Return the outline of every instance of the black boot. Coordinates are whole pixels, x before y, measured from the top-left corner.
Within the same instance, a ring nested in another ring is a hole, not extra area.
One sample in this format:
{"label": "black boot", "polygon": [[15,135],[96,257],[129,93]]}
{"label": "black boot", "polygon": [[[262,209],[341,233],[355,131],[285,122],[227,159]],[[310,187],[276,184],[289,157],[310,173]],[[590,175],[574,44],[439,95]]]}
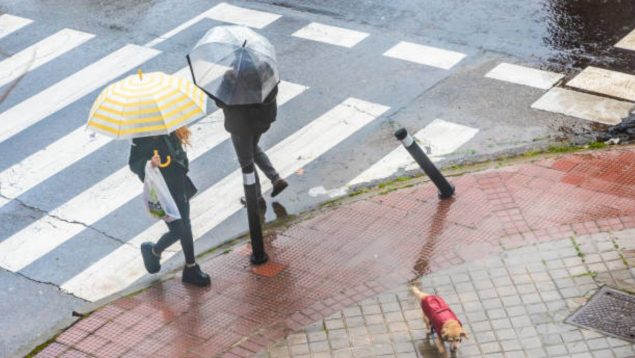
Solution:
{"label": "black boot", "polygon": [[212,283],[209,275],[201,271],[200,266],[196,264],[191,267],[185,266],[183,270],[182,277],[182,282],[190,284],[201,287],[208,286]]}
{"label": "black boot", "polygon": [[147,271],[152,274],[159,272],[161,268],[160,261],[160,256],[155,255],[153,251],[154,244],[151,242],[145,242],[141,244],[141,252],[144,264]]}
{"label": "black boot", "polygon": [[288,187],[288,183],[286,180],[279,178],[272,183],[273,185],[273,189],[271,193],[271,197],[274,197],[281,193],[282,191]]}

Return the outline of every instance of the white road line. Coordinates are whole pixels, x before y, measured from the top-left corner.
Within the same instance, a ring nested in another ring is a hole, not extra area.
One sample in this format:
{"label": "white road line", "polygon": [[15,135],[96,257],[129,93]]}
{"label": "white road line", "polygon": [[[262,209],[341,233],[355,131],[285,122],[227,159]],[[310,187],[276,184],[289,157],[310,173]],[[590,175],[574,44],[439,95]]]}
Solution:
{"label": "white road line", "polygon": [[249,26],[254,28],[261,29],[265,27],[282,16],[280,15],[248,9],[235,6],[224,3],[221,3],[181,24],[145,44],[146,47],[153,47],[171,38],[202,20],[208,18],[225,22]]}
{"label": "white road line", "polygon": [[626,117],[635,104],[628,102],[620,101],[565,89],[564,88],[554,87],[532,104],[531,108],[558,113],[591,121],[612,125],[620,123],[622,118]]}
{"label": "white road line", "polygon": [[[0,267],[16,272],[22,269],[83,231],[87,225],[92,225],[142,193],[142,187],[135,175],[126,166],[121,168],[113,174],[84,191],[56,209],[49,211],[48,215],[43,217],[0,243]],[[189,150],[188,157],[193,161],[230,137],[223,128],[223,118],[222,111],[218,110],[191,127],[194,136],[193,140],[195,144]],[[281,82],[279,100],[281,105],[302,93],[307,87],[287,82]]]}
{"label": "white road line", "polygon": [[[444,155],[451,154],[468,142],[478,133],[478,129],[450,122],[440,119],[436,119],[413,136],[419,141],[422,148],[428,147],[430,151],[428,154],[432,161],[438,161],[442,159]],[[380,179],[386,178],[396,173],[401,170],[408,170],[416,168],[417,164],[403,147],[399,146],[376,163],[348,183],[348,186]]]}
{"label": "white road line", "polygon": [[4,14],[0,16],[0,39],[12,33],[33,22],[32,20],[8,14]]}
{"label": "white road line", "polygon": [[624,73],[608,70],[590,66],[585,69],[566,84],[567,86],[601,94],[607,95],[632,101],[635,101],[635,76]]}
{"label": "white road line", "polygon": [[292,34],[292,36],[333,45],[350,48],[354,46],[367,37],[369,34],[367,33],[356,31],[339,27],[331,26],[313,22]]}
{"label": "white road line", "polygon": [[79,46],[90,39],[95,35],[70,29],[63,29],[14,55],[0,62],[0,87],[14,80],[24,74],[37,68],[55,58]]}
{"label": "white road line", "polygon": [[[0,194],[11,199],[16,198],[81,159],[107,144],[112,140],[108,137],[100,135],[93,136],[82,126],[46,147],[5,170],[0,173]],[[177,71],[174,75],[192,79],[187,66]],[[0,203],[0,208],[5,204]]]}
{"label": "white road line", "polygon": [[158,55],[161,51],[134,45],[127,45],[66,78],[0,114],[0,143],[56,112],[95,90],[119,76],[140,65],[150,59]]}
{"label": "white road line", "polygon": [[635,30],[633,30],[627,35],[618,42],[615,46],[616,47],[624,49],[631,50],[635,51]]}
{"label": "white road line", "polygon": [[249,9],[236,6],[225,3],[220,3],[209,11],[208,17],[212,19],[224,22],[247,26],[258,29],[261,29],[267,26],[281,17],[280,15],[267,12]]}
{"label": "white road line", "polygon": [[384,53],[383,55],[389,57],[408,61],[420,64],[431,66],[448,70],[467,56],[465,54],[453,51],[402,41]]}
{"label": "white road line", "polygon": [[2,185],[0,188],[0,193],[7,198],[14,199],[26,192],[57,173],[62,171],[77,161],[95,151],[110,142],[110,138],[102,136],[92,136],[82,127],[77,129],[50,145],[32,154],[23,160],[6,169],[0,173],[0,182]]}
{"label": "white road line", "polygon": [[[388,110],[388,107],[355,99],[349,98],[295,133],[268,151],[269,156],[283,177],[287,177],[338,144]],[[125,288],[146,274],[138,250],[138,245],[145,241],[154,240],[165,231],[165,224],[158,222],[131,240],[129,244],[123,245],[113,252],[62,285],[62,289],[87,300],[94,301]],[[196,238],[207,232],[241,209],[239,198],[243,192],[241,170],[237,170],[219,182],[192,199],[192,223]],[[271,185],[268,181],[263,181],[263,191],[269,190]],[[167,260],[176,253],[165,252],[162,260]]]}
{"label": "white road line", "polygon": [[501,63],[486,74],[485,77],[513,83],[546,90],[552,87],[565,76],[564,75],[552,72],[540,70],[518,65],[506,63]]}

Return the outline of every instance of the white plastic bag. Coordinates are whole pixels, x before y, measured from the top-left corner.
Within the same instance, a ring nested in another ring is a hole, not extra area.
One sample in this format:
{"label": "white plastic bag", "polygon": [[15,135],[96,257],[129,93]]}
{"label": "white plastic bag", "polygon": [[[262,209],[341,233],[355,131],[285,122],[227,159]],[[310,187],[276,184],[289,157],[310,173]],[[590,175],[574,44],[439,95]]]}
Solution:
{"label": "white plastic bag", "polygon": [[145,168],[145,174],[143,198],[146,211],[154,218],[163,220],[167,222],[171,222],[181,218],[180,213],[176,204],[170,193],[166,183],[161,173],[159,168],[153,167],[149,161]]}

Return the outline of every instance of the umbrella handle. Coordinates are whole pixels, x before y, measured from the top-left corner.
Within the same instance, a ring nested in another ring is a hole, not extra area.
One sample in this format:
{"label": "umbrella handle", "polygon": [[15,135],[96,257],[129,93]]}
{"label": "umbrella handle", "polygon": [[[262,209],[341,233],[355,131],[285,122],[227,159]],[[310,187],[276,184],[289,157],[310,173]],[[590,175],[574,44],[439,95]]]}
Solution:
{"label": "umbrella handle", "polygon": [[[167,159],[166,162],[162,163],[159,164],[159,167],[164,168],[168,167],[171,163],[171,156],[169,155],[165,158]],[[154,155],[158,155],[158,150],[155,149],[154,151]]]}

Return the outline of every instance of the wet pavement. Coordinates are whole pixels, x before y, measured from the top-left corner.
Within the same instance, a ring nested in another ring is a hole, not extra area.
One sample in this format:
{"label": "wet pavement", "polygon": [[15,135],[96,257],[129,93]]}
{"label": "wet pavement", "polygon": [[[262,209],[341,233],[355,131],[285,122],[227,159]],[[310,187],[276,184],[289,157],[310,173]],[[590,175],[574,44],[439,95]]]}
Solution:
{"label": "wet pavement", "polygon": [[[465,318],[476,341],[464,345],[466,355],[486,351],[502,357],[503,343],[496,343],[508,339],[518,343],[509,351],[533,352],[545,333],[530,325],[531,335],[523,329],[509,331],[497,319],[511,319],[512,314],[499,310],[501,317],[486,314],[480,306],[486,304],[485,289],[495,298],[510,295],[509,304],[523,308],[531,321],[557,333],[564,340],[566,349],[575,349],[587,339],[602,338],[561,325],[565,315],[584,302],[584,298],[601,283],[633,289],[632,256],[635,221],[635,148],[628,147],[566,155],[451,177],[457,189],[455,198],[439,202],[434,185],[426,183],[372,195],[355,197],[338,205],[327,207],[284,227],[268,230],[267,249],[271,259],[267,264],[255,267],[248,265],[249,246],[245,244],[204,260],[202,268],[212,274],[213,284],[208,290],[185,287],[177,277],[154,285],[146,291],[114,301],[78,322],[59,336],[39,356],[77,355],[104,356],[177,356],[181,357],[248,356],[279,346],[276,342],[317,322],[336,319],[339,312],[347,308],[378,302],[391,295],[405,301],[410,299],[403,293],[408,284],[419,279],[422,287],[439,291],[450,302],[461,302],[460,315]],[[422,333],[420,323],[412,330],[397,322],[393,327],[409,336],[416,353]],[[632,352],[632,347],[606,338],[610,353]],[[544,307],[534,312],[532,306],[543,301],[557,307],[557,316],[545,315]],[[512,284],[535,284],[531,287],[511,290]],[[545,281],[556,286],[548,289],[536,283]],[[466,277],[479,267],[479,278]],[[530,336],[532,343],[522,343]],[[413,304],[403,304],[411,310]]]}
{"label": "wet pavement", "polygon": [[[348,190],[349,183],[398,147],[392,132],[402,126],[414,133],[436,127],[439,119],[476,133],[472,139],[452,142],[452,151],[439,156],[441,166],[481,161],[570,142],[582,144],[592,140],[590,133],[598,124],[565,112],[534,110],[531,105],[545,95],[544,89],[488,78],[487,74],[502,63],[554,70],[570,77],[589,64],[616,71],[634,71],[635,52],[614,47],[617,42],[635,28],[632,1],[590,1],[400,0],[390,1],[239,0],[227,2],[243,11],[262,11],[280,18],[260,30],[276,45],[284,79],[305,89],[289,94],[289,103],[280,106],[278,121],[262,139],[263,149],[270,150],[288,142],[295,133],[329,113],[350,97],[390,107],[386,114],[349,133],[347,139],[333,143],[331,135],[311,134],[320,150],[301,157],[288,148],[274,165],[289,168],[289,187],[267,213],[268,220],[311,209]],[[64,28],[95,35],[91,40],[19,77],[16,82],[0,88],[0,110],[4,113],[33,98],[43,98],[41,121],[1,144],[0,241],[31,243],[52,238],[57,243],[44,250],[38,244],[22,246],[29,254],[7,255],[22,262],[18,267],[1,267],[0,311],[8,318],[0,323],[0,330],[13,329],[0,340],[0,357],[41,343],[52,329],[72,318],[70,313],[99,298],[152,283],[153,278],[118,264],[99,266],[103,259],[121,259],[121,249],[129,248],[136,260],[136,238],[153,224],[139,208],[138,193],[114,196],[108,178],[126,165],[128,142],[112,142],[97,150],[83,136],[68,136],[83,125],[96,91],[63,105],[47,89],[62,81],[73,85],[66,95],[79,89],[77,71],[111,56],[123,46],[135,45],[135,53],[162,52],[142,65],[144,70],[174,72],[186,66],[184,55],[211,26],[225,23],[226,18],[209,15],[221,0],[193,0],[185,3],[173,0],[104,0],[93,3],[79,0],[0,0],[0,13],[31,19],[33,23],[2,38],[0,49],[2,63]],[[232,146],[227,140],[212,145],[209,136],[200,134],[194,142],[194,148],[208,147],[191,165],[191,174],[201,193],[213,188],[237,169]],[[427,201],[421,210],[436,212],[436,219],[424,222],[429,241],[413,250],[422,254],[409,263],[413,277],[437,268],[428,254],[447,250],[443,218],[452,221],[457,203],[434,205]],[[207,251],[246,231],[245,210],[224,211],[222,223],[210,226],[206,217],[196,228],[198,253]],[[383,55],[402,41],[463,53],[465,58],[448,70]],[[347,48],[293,36],[313,22],[369,34],[359,45]],[[233,207],[239,197],[219,196],[213,200],[201,200],[200,213],[210,213],[220,207]],[[433,151],[454,139],[447,135],[431,138]],[[184,264],[180,253],[164,264],[165,272]],[[386,258],[386,265],[411,257],[393,255]],[[49,302],[47,315],[38,315],[44,302]],[[115,280],[93,278],[95,264],[98,273]],[[6,194],[7,182],[18,189]],[[76,155],[58,155],[60,149]],[[404,174],[400,172],[385,173],[393,177]],[[370,254],[362,250],[360,260]]]}
{"label": "wet pavement", "polygon": [[[625,340],[613,338],[591,330],[578,328],[563,321],[603,285],[634,291],[635,287],[635,271],[628,269],[635,264],[635,230],[630,229],[616,232],[586,235],[570,239],[557,240],[509,250],[434,273],[414,282],[424,290],[444,297],[463,324],[469,335],[453,357],[631,357],[635,354],[635,345]],[[424,326],[421,308],[406,284],[402,287],[356,303],[287,337],[259,353],[257,357],[444,357],[438,351]]]}
{"label": "wet pavement", "polygon": [[613,46],[635,28],[635,5],[632,1],[616,0],[599,1],[591,0],[543,0],[529,1],[515,0],[502,2],[491,0],[454,0],[448,1],[422,0],[399,0],[387,2],[379,0],[368,0],[361,2],[343,2],[335,0],[296,0],[292,1],[260,0],[261,1],[302,11],[315,13],[393,30],[442,40],[517,57],[529,62],[539,64],[542,68],[570,74],[591,65],[626,72],[635,72],[635,53]]}

